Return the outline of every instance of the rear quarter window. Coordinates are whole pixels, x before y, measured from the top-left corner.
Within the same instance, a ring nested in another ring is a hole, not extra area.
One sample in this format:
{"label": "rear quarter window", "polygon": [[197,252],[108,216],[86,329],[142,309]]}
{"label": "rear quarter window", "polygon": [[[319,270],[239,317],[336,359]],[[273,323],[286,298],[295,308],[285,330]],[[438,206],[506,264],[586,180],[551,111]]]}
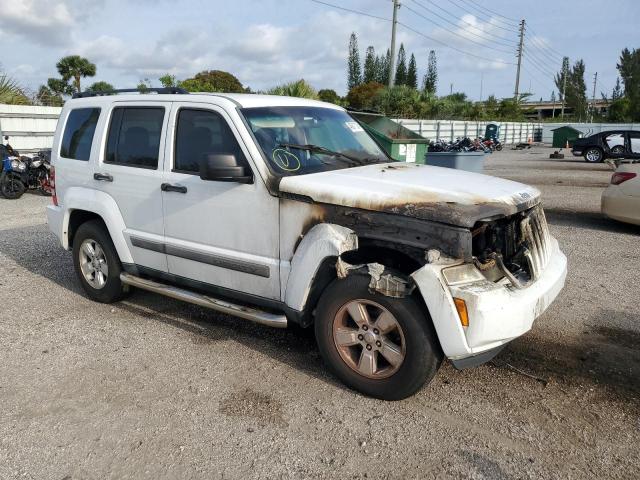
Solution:
{"label": "rear quarter window", "polygon": [[66,158],[84,161],[88,161],[90,157],[91,148],[97,123],[100,113],[100,108],[79,108],[71,110],[68,116],[63,135],[60,151],[60,156]]}

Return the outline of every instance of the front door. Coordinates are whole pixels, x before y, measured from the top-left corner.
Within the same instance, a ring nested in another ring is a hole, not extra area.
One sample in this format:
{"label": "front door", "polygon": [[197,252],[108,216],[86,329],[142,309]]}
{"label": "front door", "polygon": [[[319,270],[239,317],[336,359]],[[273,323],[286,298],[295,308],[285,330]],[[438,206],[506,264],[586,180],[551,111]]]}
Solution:
{"label": "front door", "polygon": [[171,102],[140,101],[142,102],[115,102],[108,113],[106,134],[102,140],[100,158],[96,165],[92,181],[95,188],[105,192],[115,199],[126,226],[125,235],[135,264],[163,272],[167,271],[166,257],[163,250],[163,218],[161,188],[163,172],[164,148],[167,125],[171,106]]}
{"label": "front door", "polygon": [[[237,130],[224,110],[210,104],[174,103],[171,114],[169,138],[166,147],[166,162],[163,197],[165,235],[168,270],[171,274],[211,285],[270,299],[280,300],[279,270],[278,199],[269,194],[242,141]],[[253,170],[253,183],[245,184],[220,181],[204,181],[199,176],[199,161],[214,154],[233,154]]]}

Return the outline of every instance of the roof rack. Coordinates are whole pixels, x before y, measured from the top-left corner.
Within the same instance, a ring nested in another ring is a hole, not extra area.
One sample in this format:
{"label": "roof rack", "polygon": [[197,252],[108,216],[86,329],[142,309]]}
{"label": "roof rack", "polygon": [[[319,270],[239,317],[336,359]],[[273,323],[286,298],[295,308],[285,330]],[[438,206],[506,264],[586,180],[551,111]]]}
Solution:
{"label": "roof rack", "polygon": [[137,88],[133,89],[117,89],[106,91],[87,91],[74,93],[71,98],[83,98],[100,96],[104,96],[122,93],[140,93],[144,94],[148,93],[167,94],[190,94],[187,90],[177,87],[160,87],[158,88],[150,87],[142,90]]}

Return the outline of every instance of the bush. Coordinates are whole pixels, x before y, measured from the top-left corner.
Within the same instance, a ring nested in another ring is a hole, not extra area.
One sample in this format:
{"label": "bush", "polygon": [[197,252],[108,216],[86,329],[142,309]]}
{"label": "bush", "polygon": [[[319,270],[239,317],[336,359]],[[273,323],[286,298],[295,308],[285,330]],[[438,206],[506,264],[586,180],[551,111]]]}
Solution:
{"label": "bush", "polygon": [[360,110],[365,109],[373,109],[373,103],[374,99],[381,90],[385,88],[382,84],[375,82],[369,82],[353,87],[348,93],[346,99],[349,107]]}
{"label": "bush", "polygon": [[318,94],[312,86],[307,83],[304,79],[300,79],[300,80],[292,82],[272,88],[267,93],[271,95],[275,95],[296,97],[312,99],[318,99]]}
{"label": "bush", "polygon": [[244,93],[246,90],[235,76],[228,72],[216,70],[204,71],[197,74],[192,78],[179,82],[179,86],[191,92],[214,92],[237,93]]}
{"label": "bush", "polygon": [[318,98],[322,101],[339,105],[340,103],[340,98],[335,90],[329,89],[323,89],[318,91]]}

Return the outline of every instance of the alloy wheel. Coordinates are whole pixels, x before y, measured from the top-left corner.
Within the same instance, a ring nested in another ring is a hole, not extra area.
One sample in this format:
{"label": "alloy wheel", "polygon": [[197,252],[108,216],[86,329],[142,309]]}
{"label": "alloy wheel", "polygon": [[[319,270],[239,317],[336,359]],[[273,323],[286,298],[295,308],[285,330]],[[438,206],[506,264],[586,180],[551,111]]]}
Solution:
{"label": "alloy wheel", "polygon": [[601,158],[601,152],[597,149],[591,149],[587,151],[586,156],[587,160],[590,162],[599,162]]}
{"label": "alloy wheel", "polygon": [[333,325],[333,338],[335,346],[341,358],[350,368],[366,378],[375,379],[387,378],[397,372],[405,359],[406,351],[406,344],[404,334],[399,323],[393,314],[383,306],[370,300],[358,299],[348,302],[339,309],[334,318]]}
{"label": "alloy wheel", "polygon": [[108,276],[108,266],[105,252],[99,243],[91,238],[87,238],[82,243],[79,250],[79,262],[81,271],[84,278],[89,285],[96,289],[101,289],[106,285]]}

